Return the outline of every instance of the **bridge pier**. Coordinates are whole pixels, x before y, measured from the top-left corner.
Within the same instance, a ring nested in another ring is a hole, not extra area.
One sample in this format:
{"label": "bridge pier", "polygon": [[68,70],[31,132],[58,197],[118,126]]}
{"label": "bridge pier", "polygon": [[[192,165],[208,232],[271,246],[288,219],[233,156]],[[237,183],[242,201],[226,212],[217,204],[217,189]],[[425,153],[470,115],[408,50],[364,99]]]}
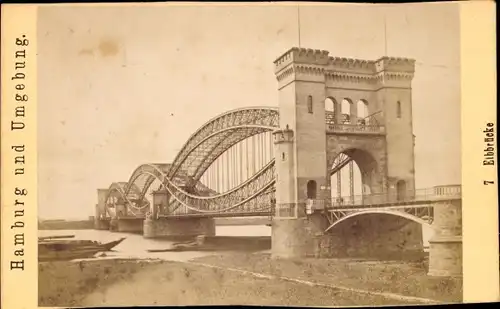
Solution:
{"label": "bridge pier", "polygon": [[312,253],[307,246],[310,238],[305,232],[308,222],[307,218],[289,219],[277,218],[272,220],[272,258],[301,258],[309,256]]}
{"label": "bridge pier", "polygon": [[215,235],[215,220],[212,218],[161,218],[157,219],[147,218],[144,221],[143,234],[145,238],[171,237],[186,236],[196,236],[200,235],[213,236]]}
{"label": "bridge pier", "polygon": [[94,229],[99,230],[109,230],[110,228],[110,221],[108,220],[103,220],[98,218],[94,218]]}
{"label": "bridge pier", "polygon": [[[321,214],[315,213],[308,216],[303,216],[292,218],[274,217],[272,221],[272,258],[293,258],[318,257],[320,254],[320,249],[323,231],[327,228],[328,224],[327,219]],[[304,206],[298,203],[299,213]]]}
{"label": "bridge pier", "polygon": [[118,230],[118,221],[120,221],[116,218],[111,218],[109,222],[109,230],[115,232],[119,231]]}
{"label": "bridge pier", "polygon": [[432,225],[435,231],[434,235],[429,241],[429,264],[428,275],[433,276],[462,276],[462,223],[461,200],[447,201],[439,202],[434,205],[434,220]]}
{"label": "bridge pier", "polygon": [[99,230],[109,230],[110,228],[110,224],[109,220],[105,220],[99,219],[105,217],[106,213],[106,198],[108,193],[108,189],[98,189],[97,191],[98,199],[97,197],[98,202],[95,206],[94,221],[94,229]]}
{"label": "bridge pier", "polygon": [[141,218],[137,218],[132,219],[118,219],[116,222],[116,232],[135,233],[142,233],[143,231],[143,221],[145,221]]}

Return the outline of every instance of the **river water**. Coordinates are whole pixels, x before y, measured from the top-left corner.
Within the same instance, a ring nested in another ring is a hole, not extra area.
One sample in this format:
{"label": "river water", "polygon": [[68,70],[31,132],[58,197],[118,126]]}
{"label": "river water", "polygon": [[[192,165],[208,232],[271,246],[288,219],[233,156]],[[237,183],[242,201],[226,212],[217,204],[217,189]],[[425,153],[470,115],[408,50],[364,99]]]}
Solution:
{"label": "river water", "polygon": [[[74,239],[93,240],[103,242],[110,242],[125,237],[127,238],[113,249],[117,252],[107,252],[105,258],[132,258],[151,259],[174,260],[179,260],[183,261],[198,257],[205,256],[214,253],[206,252],[147,252],[148,249],[166,249],[170,247],[173,242],[172,241],[156,239],[145,239],[141,234],[120,233],[103,230],[39,230],[39,236],[68,235],[75,235]],[[263,225],[256,225],[254,226],[249,225],[245,226],[216,226],[216,236],[271,236],[271,227]],[[427,249],[429,236],[433,235],[428,230],[424,229],[423,236],[424,248]]]}
{"label": "river water", "polygon": [[[155,252],[157,253],[146,252],[150,249],[168,249],[173,242],[168,240],[146,239],[141,234],[120,233],[103,230],[39,230],[37,235],[42,236],[67,235],[75,235],[74,239],[89,240],[95,240],[103,243],[113,241],[121,238],[126,237],[124,241],[114,248],[115,252],[107,252],[105,258],[132,258],[149,259],[178,260],[183,261],[198,257],[214,254],[210,252]],[[271,236],[271,227],[261,225],[256,226],[216,226],[216,236]]]}

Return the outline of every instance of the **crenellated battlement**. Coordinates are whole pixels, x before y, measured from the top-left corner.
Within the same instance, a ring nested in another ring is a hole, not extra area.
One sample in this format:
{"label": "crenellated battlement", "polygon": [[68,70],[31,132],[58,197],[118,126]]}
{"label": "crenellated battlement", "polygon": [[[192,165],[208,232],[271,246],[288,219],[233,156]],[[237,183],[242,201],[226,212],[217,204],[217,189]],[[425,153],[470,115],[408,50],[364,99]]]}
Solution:
{"label": "crenellated battlement", "polygon": [[374,85],[380,82],[395,81],[411,81],[415,68],[415,60],[413,59],[398,57],[382,57],[377,60],[369,60],[344,57],[337,57],[329,56],[329,52],[325,50],[293,47],[276,59],[274,63],[276,76],[279,82],[286,82],[290,76],[299,74],[301,79],[307,76],[317,80],[318,75],[324,75],[325,79],[341,82],[358,83],[363,83],[367,85]]}
{"label": "crenellated battlement", "polygon": [[375,61],[351,58],[339,57],[329,57],[329,65],[332,66],[332,69],[344,69],[360,71],[360,73],[371,73],[375,72]]}
{"label": "crenellated battlement", "polygon": [[329,58],[329,52],[324,50],[303,48],[293,47],[275,60],[274,62],[275,66],[275,72],[278,72],[284,68],[291,63],[297,63],[317,65],[324,65],[328,64]]}
{"label": "crenellated battlement", "polygon": [[381,58],[375,62],[375,66],[376,72],[387,71],[394,72],[398,72],[413,73],[415,70],[415,60],[413,59],[397,57],[386,57]]}

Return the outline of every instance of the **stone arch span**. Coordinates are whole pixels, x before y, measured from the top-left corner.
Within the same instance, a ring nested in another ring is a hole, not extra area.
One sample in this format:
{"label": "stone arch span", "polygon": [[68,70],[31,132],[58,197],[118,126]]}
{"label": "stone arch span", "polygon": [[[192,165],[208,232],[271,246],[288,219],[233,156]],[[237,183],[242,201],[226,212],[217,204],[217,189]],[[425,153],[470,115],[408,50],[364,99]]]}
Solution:
{"label": "stone arch span", "polygon": [[358,167],[361,174],[361,186],[369,188],[371,193],[376,193],[380,192],[378,183],[377,182],[377,176],[381,175],[383,171],[375,155],[371,151],[360,148],[346,148],[338,153],[332,153],[328,161],[329,176],[332,176],[346,166],[349,162],[345,158],[350,158]]}
{"label": "stone arch span", "polygon": [[[360,148],[347,148],[333,156],[333,160],[328,162],[330,167],[333,165],[335,160],[339,155],[344,154],[351,158],[355,161],[358,166],[359,166],[362,173],[368,173],[372,171],[379,172],[380,170],[378,163],[374,155],[368,150]],[[330,169],[330,175],[334,172]]]}
{"label": "stone arch span", "polygon": [[371,193],[384,193],[387,186],[387,167],[386,144],[384,136],[369,136],[351,135],[347,136],[339,135],[333,135],[327,134],[327,169],[332,177],[334,164],[337,164],[336,160],[338,161],[341,155],[351,157],[358,167],[361,173],[361,182],[363,187],[368,187]]}

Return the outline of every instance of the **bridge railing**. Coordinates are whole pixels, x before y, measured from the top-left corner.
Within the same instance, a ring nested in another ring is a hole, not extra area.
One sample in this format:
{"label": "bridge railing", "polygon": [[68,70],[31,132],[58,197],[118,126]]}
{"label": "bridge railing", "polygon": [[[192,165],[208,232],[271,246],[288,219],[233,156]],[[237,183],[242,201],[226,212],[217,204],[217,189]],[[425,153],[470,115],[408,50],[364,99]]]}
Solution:
{"label": "bridge railing", "polygon": [[370,134],[385,134],[385,127],[378,125],[363,125],[343,124],[327,124],[326,129],[327,133],[347,133]]}
{"label": "bridge railing", "polygon": [[327,131],[329,133],[348,133],[371,134],[385,134],[385,127],[377,123],[374,119],[370,117],[357,119],[357,123],[350,123],[349,115],[343,114],[341,120],[337,121],[335,113],[330,111],[325,111],[325,119]]}
{"label": "bridge railing", "polygon": [[460,198],[461,196],[461,185],[444,185],[442,186],[438,186],[434,187],[434,192],[436,200],[442,198],[446,199],[452,197],[456,197]]}
{"label": "bridge railing", "polygon": [[461,199],[461,185],[448,185],[446,186],[438,186],[429,188],[410,190],[398,193],[381,193],[364,195],[346,196],[337,198],[317,199],[311,200],[309,207],[314,210],[329,208],[356,207],[366,207],[393,204],[400,204],[420,202],[426,202],[451,199]]}

